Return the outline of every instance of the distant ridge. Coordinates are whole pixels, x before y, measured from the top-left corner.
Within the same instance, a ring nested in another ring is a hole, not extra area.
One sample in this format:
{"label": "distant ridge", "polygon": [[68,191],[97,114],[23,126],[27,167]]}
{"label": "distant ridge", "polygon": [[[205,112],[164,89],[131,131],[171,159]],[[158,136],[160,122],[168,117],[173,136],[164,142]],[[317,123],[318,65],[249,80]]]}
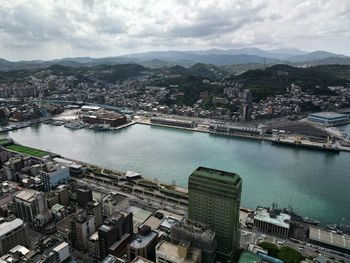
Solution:
{"label": "distant ridge", "polygon": [[350,58],[344,55],[331,53],[324,51],[307,52],[297,49],[285,49],[263,50],[258,48],[250,47],[248,48],[222,50],[224,49],[214,49],[195,51],[154,51],[124,55],[120,56],[99,58],[81,57],[57,59],[47,61],[37,60],[12,62],[0,58],[0,71],[4,71],[22,69],[27,69],[44,68],[56,64],[73,67],[89,67],[97,65],[106,65],[127,64],[132,63],[141,65],[147,67],[155,68],[162,67],[171,67],[177,65],[186,67],[190,67],[198,63],[209,64],[217,66],[240,65],[245,65],[249,64],[262,65],[287,64],[295,66],[335,64],[339,64],[346,65],[350,64]]}

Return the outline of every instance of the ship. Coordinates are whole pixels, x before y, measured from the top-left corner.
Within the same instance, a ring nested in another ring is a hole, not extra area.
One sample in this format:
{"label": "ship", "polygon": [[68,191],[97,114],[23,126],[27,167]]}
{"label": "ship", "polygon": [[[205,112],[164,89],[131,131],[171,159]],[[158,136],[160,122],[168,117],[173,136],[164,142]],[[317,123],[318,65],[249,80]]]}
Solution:
{"label": "ship", "polygon": [[293,141],[287,140],[283,140],[279,138],[276,139],[271,142],[274,144],[279,144],[288,146],[292,146],[306,148],[315,150],[330,151],[328,152],[339,153],[340,151],[340,149],[336,146],[328,142],[323,144],[307,143],[303,142],[299,139],[297,137],[297,139]]}
{"label": "ship", "polygon": [[285,213],[290,215],[291,216],[291,220],[309,224],[311,225],[315,225],[316,226],[320,224],[320,221],[311,218],[300,216],[302,215],[297,214],[291,206],[290,206],[287,208],[283,208],[281,209],[277,208],[277,204],[273,204],[273,209],[277,210],[277,211]]}

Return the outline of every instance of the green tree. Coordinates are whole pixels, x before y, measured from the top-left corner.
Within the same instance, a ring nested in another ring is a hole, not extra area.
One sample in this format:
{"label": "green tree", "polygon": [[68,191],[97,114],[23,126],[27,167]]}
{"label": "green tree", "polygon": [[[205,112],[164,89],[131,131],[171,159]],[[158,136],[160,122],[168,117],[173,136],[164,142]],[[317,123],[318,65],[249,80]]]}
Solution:
{"label": "green tree", "polygon": [[287,246],[283,246],[280,250],[277,256],[278,258],[282,260],[286,263],[299,263],[303,258],[301,254],[296,250]]}
{"label": "green tree", "polygon": [[280,251],[280,249],[274,244],[267,242],[263,242],[259,244],[259,246],[268,251],[268,255],[273,257],[277,257]]}

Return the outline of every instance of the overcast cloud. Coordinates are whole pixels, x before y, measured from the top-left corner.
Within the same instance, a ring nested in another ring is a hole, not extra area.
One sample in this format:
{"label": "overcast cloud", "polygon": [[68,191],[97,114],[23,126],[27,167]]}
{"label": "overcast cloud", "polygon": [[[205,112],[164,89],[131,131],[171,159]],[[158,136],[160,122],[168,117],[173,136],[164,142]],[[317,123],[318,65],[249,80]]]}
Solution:
{"label": "overcast cloud", "polygon": [[0,57],[11,60],[46,59],[81,56],[102,57],[153,50],[195,50],[213,48],[224,48],[259,47],[264,49],[283,48],[298,48],[308,51],[323,50],[350,55],[350,0],[187,0],[129,0],[125,1],[107,0],[0,0]]}

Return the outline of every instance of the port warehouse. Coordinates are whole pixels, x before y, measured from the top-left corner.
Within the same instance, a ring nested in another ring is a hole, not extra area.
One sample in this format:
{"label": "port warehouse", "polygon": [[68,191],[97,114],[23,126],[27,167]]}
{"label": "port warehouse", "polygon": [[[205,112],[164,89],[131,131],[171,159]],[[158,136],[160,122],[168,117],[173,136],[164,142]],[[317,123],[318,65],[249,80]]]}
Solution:
{"label": "port warehouse", "polygon": [[308,120],[314,122],[320,123],[328,125],[340,125],[348,123],[350,119],[349,118],[350,115],[337,113],[333,112],[321,112],[317,113],[312,113],[308,115]]}
{"label": "port warehouse", "polygon": [[152,117],[150,120],[151,124],[162,125],[174,126],[178,127],[189,128],[194,128],[197,126],[196,122],[192,121],[185,120],[179,119],[164,118],[158,117]]}
{"label": "port warehouse", "polygon": [[350,254],[350,237],[348,236],[339,234],[335,232],[329,232],[317,227],[310,226],[309,229],[309,242],[314,244],[317,245],[324,247],[343,253]]}
{"label": "port warehouse", "polygon": [[265,132],[261,129],[257,128],[244,127],[232,126],[220,125],[212,124],[211,126],[210,124],[209,130],[212,132],[220,133],[231,134],[239,133],[246,134],[261,135]]}
{"label": "port warehouse", "polygon": [[108,124],[112,127],[116,127],[124,124],[128,122],[127,121],[126,116],[118,113],[99,109],[93,112],[88,112],[82,116],[83,121],[89,124]]}

